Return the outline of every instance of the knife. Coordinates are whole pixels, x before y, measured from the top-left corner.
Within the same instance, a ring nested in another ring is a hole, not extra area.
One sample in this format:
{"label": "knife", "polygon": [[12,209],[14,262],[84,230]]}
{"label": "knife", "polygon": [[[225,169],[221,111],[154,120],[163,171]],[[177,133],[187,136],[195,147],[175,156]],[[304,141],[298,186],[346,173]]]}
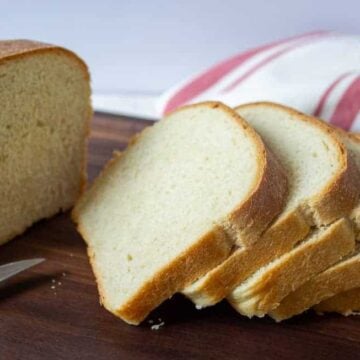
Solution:
{"label": "knife", "polygon": [[1,282],[25,270],[38,264],[42,263],[45,259],[41,258],[37,258],[35,259],[31,259],[14,262],[10,263],[0,266],[0,282]]}

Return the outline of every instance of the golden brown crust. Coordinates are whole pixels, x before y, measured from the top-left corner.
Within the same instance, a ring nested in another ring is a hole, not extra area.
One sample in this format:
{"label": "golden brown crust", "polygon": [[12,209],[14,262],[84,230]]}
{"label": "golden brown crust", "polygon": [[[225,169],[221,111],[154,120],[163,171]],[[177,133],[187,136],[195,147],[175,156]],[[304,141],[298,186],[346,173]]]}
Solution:
{"label": "golden brown crust", "polygon": [[235,309],[241,313],[248,316],[262,316],[277,308],[280,303],[293,289],[297,289],[315,274],[319,273],[340,260],[345,256],[354,251],[355,245],[355,241],[352,227],[349,221],[345,219],[341,219],[329,226],[327,230],[317,238],[311,241],[305,241],[292,251],[275,263],[271,269],[261,274],[261,281],[257,281],[255,286],[252,286],[250,291],[239,294],[235,291],[230,294],[228,299]]}
{"label": "golden brown crust", "polygon": [[73,52],[67,49],[58,46],[35,41],[31,40],[12,40],[0,41],[0,64],[6,61],[11,60],[18,59],[30,56],[34,54],[45,53],[60,53],[77,62],[82,69],[85,80],[90,81],[90,75],[86,63],[79,57]]}
{"label": "golden brown crust", "polygon": [[301,313],[313,306],[341,292],[356,288],[360,286],[360,254],[358,254],[326,270],[309,281],[288,296],[281,302],[280,306],[269,315],[278,321],[286,319]]}
{"label": "golden brown crust", "polygon": [[294,211],[284,216],[280,217],[263,235],[261,239],[250,248],[239,248],[225,261],[207,274],[204,278],[191,285],[183,291],[183,294],[189,298],[199,306],[208,306],[213,305],[225,298],[236,286],[245,280],[254,272],[274,259],[291,250],[295,244],[304,239],[309,232],[310,228],[303,216],[298,211]]}
{"label": "golden brown crust", "polygon": [[341,314],[345,316],[352,315],[360,315],[360,288],[355,288],[350,290],[340,293],[334,296],[319,303],[319,304],[313,307],[315,311],[320,314],[328,312],[336,312]]}
{"label": "golden brown crust", "polygon": [[296,117],[297,120],[309,123],[327,133],[338,153],[338,157],[341,164],[341,168],[334,178],[330,179],[321,192],[307,201],[303,206],[305,212],[313,215],[314,225],[320,226],[329,224],[336,220],[349,214],[352,209],[356,206],[360,199],[360,188],[358,185],[360,181],[360,172],[351,156],[347,152],[346,148],[339,138],[335,130],[327,124],[320,120],[314,117],[306,115],[291,108],[279,104],[268,102],[257,102],[240,106],[236,110],[245,107],[251,107],[260,105],[282,110],[286,112],[290,115]]}
{"label": "golden brown crust", "polygon": [[[232,215],[227,219],[226,228],[221,223],[184,253],[158,272],[149,282],[143,285],[129,301],[118,309],[113,309],[107,305],[99,275],[100,273],[92,259],[92,265],[97,279],[102,302],[108,310],[132,324],[138,324],[145,318],[150,311],[166,299],[182,289],[213,268],[228,257],[235,240],[234,238],[230,238],[228,229],[229,221],[240,221],[239,216],[243,212],[242,207],[246,207],[250,213],[246,214],[249,224],[243,224],[248,226],[241,239],[251,239],[251,243],[255,237],[251,232],[260,235],[266,227],[282,209],[287,195],[287,184],[284,173],[277,161],[270,154],[270,159],[266,158],[268,153],[258,135],[238,116],[229,108],[219,103],[209,102],[191,106],[206,106],[219,107],[230,115],[233,120],[248,132],[249,136],[253,137],[259,149],[259,174],[253,191],[247,200],[237,206]],[[80,220],[81,205],[88,199],[85,193],[80,199],[72,214],[74,220],[78,225],[79,231],[85,239],[89,238]],[[108,171],[116,162],[115,157],[106,166],[95,182],[93,191],[95,191],[100,179],[106,175]],[[272,207],[264,216],[259,216],[263,208],[251,206],[251,197],[255,198],[258,206]],[[129,146],[134,146],[144,134],[142,133],[134,139]],[[240,230],[238,224],[233,225]],[[275,188],[278,193],[274,194]]]}
{"label": "golden brown crust", "polygon": [[264,147],[264,158],[267,159],[262,177],[260,177],[256,188],[242,204],[229,217],[224,225],[229,234],[235,238],[238,245],[246,247],[251,247],[257,242],[269,225],[281,211],[285,204],[288,194],[288,185],[285,171],[270,150]]}

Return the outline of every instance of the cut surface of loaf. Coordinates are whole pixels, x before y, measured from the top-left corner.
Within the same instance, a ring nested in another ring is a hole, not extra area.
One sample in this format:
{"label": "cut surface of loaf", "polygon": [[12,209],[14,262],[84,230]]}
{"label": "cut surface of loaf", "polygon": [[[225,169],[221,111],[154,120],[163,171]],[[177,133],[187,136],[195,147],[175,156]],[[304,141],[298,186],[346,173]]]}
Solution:
{"label": "cut surface of loaf", "polygon": [[[344,261],[337,264],[328,269],[307,282],[294,292],[288,295],[281,303],[279,307],[272,312],[271,316],[277,320],[283,320],[299,314],[324,300],[344,291],[360,286],[360,258],[359,247],[358,245],[354,255]],[[353,136],[339,130],[339,134],[349,150],[351,151],[358,166],[360,169],[360,140]],[[350,217],[356,230],[356,240],[360,240],[359,233],[359,215],[360,204],[352,212]]]}
{"label": "cut surface of loaf", "polygon": [[[350,227],[344,225],[339,228],[336,235],[342,241],[338,243],[334,243],[333,227],[317,230],[312,230],[305,241],[271,263],[263,267],[233,291],[228,297],[231,304],[241,313],[248,316],[263,316],[277,307],[281,300],[312,277],[338,261],[344,256],[354,250],[354,236]],[[292,135],[287,134],[288,145],[285,141],[271,144],[263,134],[265,142],[271,147],[283,147],[283,153],[288,155],[289,159],[279,157],[285,164],[293,162],[296,156],[300,157],[301,162],[302,153],[308,154],[308,160],[314,168],[310,171],[305,169],[301,170],[305,176],[303,178],[305,189],[313,187],[309,179],[322,176],[325,167],[335,168],[337,164],[346,164],[345,169],[340,165],[340,172],[332,178],[332,186],[327,185],[322,192],[313,199],[307,198],[308,205],[302,206],[303,213],[307,219],[309,214],[314,220],[312,224],[314,229],[319,226],[319,219],[323,217],[328,219],[340,218],[349,214],[358,202],[359,196],[359,174],[355,160],[351,154],[345,149],[345,145],[340,140],[335,130],[316,119],[293,112],[294,117],[300,120],[306,121],[318,130],[322,129],[323,136],[316,135],[319,145],[323,147],[323,152],[329,154],[327,159],[322,156],[319,151],[314,149],[315,137],[302,138],[300,134],[295,141],[296,133]],[[328,135],[338,143],[342,143],[341,149],[338,154],[329,152],[328,147],[322,140]],[[294,149],[297,143],[298,148],[293,157],[290,156],[290,149]],[[313,261],[320,253],[322,257],[321,261]],[[272,118],[272,126],[277,122],[277,118]],[[290,194],[291,192],[291,175],[288,175],[290,183]],[[320,160],[319,166],[315,163],[316,159]],[[338,247],[338,253],[333,251]],[[285,132],[282,137],[286,137]],[[310,159],[314,156],[315,160]],[[332,216],[328,216],[331,212]]]}
{"label": "cut surface of loaf", "polygon": [[356,288],[340,293],[326,300],[324,300],[314,307],[315,311],[319,313],[334,312],[340,313],[345,316],[352,315],[359,315],[360,311],[360,288]]}
{"label": "cut surface of loaf", "polygon": [[286,178],[278,162],[271,156],[254,130],[233,111],[220,103],[209,102],[183,108],[175,112],[146,130],[118,157],[112,160],[74,209],[73,217],[88,246],[89,255],[97,281],[102,304],[110,311],[129,323],[138,325],[152,309],[225,259],[236,241],[244,245],[254,242],[283,207],[287,192]]}
{"label": "cut surface of loaf", "polygon": [[86,65],[73,53],[65,49],[54,46],[26,40],[0,41],[0,196],[1,200],[0,217],[0,245],[19,234],[36,221],[49,217],[72,206],[80,194],[85,182],[85,147],[91,113],[89,75]]}
{"label": "cut surface of loaf", "polygon": [[[353,205],[356,191],[349,174],[353,172],[353,168],[347,168],[347,159],[342,146],[331,130],[320,122],[304,115],[298,113],[291,109],[273,103],[257,103],[239,106],[236,110],[260,135],[284,166],[288,175],[290,191],[285,209],[278,218],[253,247],[236,249],[229,258],[206,275],[183,290],[184,295],[191,299],[194,303],[201,307],[212,305],[226,297],[234,288],[259,269],[293,248],[297,243],[305,238],[314,224],[321,225],[326,224],[349,212]],[[340,201],[343,205],[338,208],[336,204]],[[342,184],[349,189],[341,189]],[[343,202],[346,198],[348,203]]]}

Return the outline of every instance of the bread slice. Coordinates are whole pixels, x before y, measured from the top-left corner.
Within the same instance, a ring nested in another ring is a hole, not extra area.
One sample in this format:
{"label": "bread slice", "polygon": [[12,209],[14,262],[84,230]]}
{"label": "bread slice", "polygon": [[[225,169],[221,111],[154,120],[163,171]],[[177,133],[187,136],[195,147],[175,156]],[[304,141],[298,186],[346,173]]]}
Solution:
{"label": "bread slice", "polygon": [[360,315],[360,288],[358,287],[338,294],[328,299],[321,302],[314,307],[315,311],[321,314],[328,312],[336,312],[341,314],[345,316],[354,315]]}
{"label": "bread slice", "polygon": [[[343,291],[346,291],[354,288],[360,286],[360,246],[358,245],[355,253],[344,261],[333,266],[307,282],[295,291],[287,296],[281,303],[280,306],[271,313],[272,317],[279,321],[301,313],[311,307]],[[339,134],[346,145],[352,152],[359,167],[360,167],[360,139],[339,130]],[[360,226],[359,217],[360,203],[350,215],[356,230],[357,241],[360,240],[359,230]]]}
{"label": "bread slice", "polygon": [[78,197],[85,183],[85,157],[86,139],[89,129],[89,123],[91,116],[89,74],[85,63],[70,51],[56,46],[27,40],[0,41],[0,196],[1,200],[0,215],[0,244],[4,243],[22,232],[34,222],[70,208]]}
{"label": "bread slice", "polygon": [[[237,112],[248,121],[263,138],[284,165],[289,175],[290,189],[287,205],[285,210],[252,248],[239,248],[224,262],[200,279],[183,290],[183,293],[199,307],[212,305],[226,297],[234,288],[259,269],[290,250],[308,235],[313,225],[324,225],[349,212],[354,203],[355,195],[358,191],[354,186],[352,175],[354,168],[353,163],[348,166],[346,155],[342,145],[327,126],[311,118],[279,105],[268,103],[255,103],[241,106],[237,108]],[[330,242],[326,245],[324,241],[320,241],[319,246],[330,246]],[[318,235],[313,237],[313,242],[318,240]],[[344,252],[343,244],[337,244]],[[346,238],[346,249],[350,246]],[[289,258],[288,267],[292,263]],[[336,206],[340,201],[341,207]]]}
{"label": "bread slice", "polygon": [[250,278],[236,289],[229,295],[228,299],[232,306],[240,313],[249,317],[256,316],[261,317],[268,313],[277,320],[279,319],[276,313],[279,304],[288,294],[289,298],[299,287],[317,274],[339,261],[354,250],[355,246],[354,234],[350,222],[343,218],[324,228],[315,231],[303,242],[290,252],[277,259],[267,266],[259,270]]}
{"label": "bread slice", "polygon": [[[321,228],[310,233],[305,241],[286,254],[259,270],[231,293],[227,298],[235,309],[246,316],[263,316],[277,307],[285,297],[312,277],[340,260],[354,249],[355,245],[353,231],[348,222],[344,220],[326,228]],[[341,185],[345,194],[350,195],[346,211],[339,212],[339,217],[348,215],[359,199],[359,173],[354,159],[349,152],[345,161],[350,168],[347,180],[349,185]],[[323,128],[338,138],[333,129],[318,120],[312,119],[314,125]],[[309,138],[305,144],[311,149],[312,145]],[[334,157],[330,164],[337,162],[339,158]],[[316,175],[308,173],[307,178]],[[340,207],[345,210],[344,201]],[[315,260],[321,254],[321,260]],[[332,206],[337,208],[336,201]],[[340,239],[335,242],[334,237]],[[319,223],[313,222],[318,227]],[[318,151],[315,156],[319,156]]]}
{"label": "bread slice", "polygon": [[275,310],[270,313],[270,316],[277,321],[281,321],[301,313],[324,300],[330,298],[334,295],[360,286],[360,252],[358,247],[357,251],[357,255],[348,258],[331,267],[325,271],[311,279],[295,291],[288,295]]}
{"label": "bread slice", "polygon": [[209,102],[183,108],[173,113],[142,133],[119,157],[115,157],[76,206],[73,216],[88,246],[89,255],[98,284],[101,300],[104,307],[130,324],[139,324],[152,309],[225,259],[236,242],[245,246],[254,243],[275,216],[282,210],[287,194],[287,184],[285,175],[279,164],[267,150],[254,130],[231,109],[219,103]]}

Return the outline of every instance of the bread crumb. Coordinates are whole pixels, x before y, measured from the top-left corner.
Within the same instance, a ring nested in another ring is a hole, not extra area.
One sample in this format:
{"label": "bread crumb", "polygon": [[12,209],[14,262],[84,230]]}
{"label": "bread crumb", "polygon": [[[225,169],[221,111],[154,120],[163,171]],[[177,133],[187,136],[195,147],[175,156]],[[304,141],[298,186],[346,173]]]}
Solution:
{"label": "bread crumb", "polygon": [[59,286],[63,284],[59,281],[58,284]]}
{"label": "bread crumb", "polygon": [[55,285],[52,285],[51,288],[53,290],[56,288]]}
{"label": "bread crumb", "polygon": [[151,326],[151,330],[156,330],[154,331],[158,330],[165,325],[165,322],[160,322],[159,324],[155,324]]}
{"label": "bread crumb", "polygon": [[150,319],[149,321],[148,319],[148,322],[149,324],[153,324],[154,322],[154,321]]}
{"label": "bread crumb", "polygon": [[54,283],[57,281],[54,279],[52,279],[51,282]]}
{"label": "bread crumb", "polygon": [[201,310],[203,307],[203,306],[196,304],[195,307],[197,310]]}
{"label": "bread crumb", "polygon": [[64,277],[67,275],[64,271],[62,274],[63,278]]}

